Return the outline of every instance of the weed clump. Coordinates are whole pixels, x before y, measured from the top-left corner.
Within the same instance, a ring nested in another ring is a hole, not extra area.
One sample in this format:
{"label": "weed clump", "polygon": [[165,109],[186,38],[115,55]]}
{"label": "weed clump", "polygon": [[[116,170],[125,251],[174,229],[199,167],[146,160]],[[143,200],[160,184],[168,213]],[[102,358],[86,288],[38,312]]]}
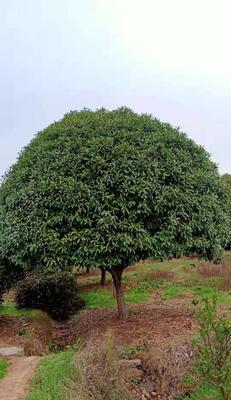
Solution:
{"label": "weed clump", "polygon": [[131,345],[125,344],[120,347],[119,352],[122,359],[132,359],[132,358],[137,356],[137,354],[139,354],[141,350],[141,346],[138,342],[137,344]]}

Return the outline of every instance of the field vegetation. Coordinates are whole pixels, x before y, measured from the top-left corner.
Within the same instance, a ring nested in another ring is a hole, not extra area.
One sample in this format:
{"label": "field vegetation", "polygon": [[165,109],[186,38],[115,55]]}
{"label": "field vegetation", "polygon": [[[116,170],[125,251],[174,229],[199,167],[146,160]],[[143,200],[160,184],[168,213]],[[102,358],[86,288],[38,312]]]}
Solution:
{"label": "field vegetation", "polygon": [[[83,323],[88,325],[87,330],[80,331],[82,339],[74,338],[67,350],[60,352],[55,345],[48,344],[48,350],[51,354],[43,358],[34,377],[28,400],[63,399],[77,399],[81,400],[109,398],[118,399],[139,399],[143,393],[142,385],[151,381],[154,386],[152,391],[163,398],[201,400],[206,397],[217,400],[221,399],[219,390],[212,383],[209,377],[198,372],[200,356],[194,349],[194,341],[198,339],[198,328],[200,324],[197,316],[201,299],[205,297],[211,303],[216,296],[216,306],[220,313],[227,312],[230,319],[231,293],[229,282],[231,267],[231,253],[227,252],[222,266],[194,258],[184,258],[160,262],[151,260],[133,265],[124,272],[123,286],[126,290],[126,299],[128,303],[128,320],[123,327],[116,321],[116,315],[112,314],[116,306],[111,277],[107,275],[107,283],[103,288],[100,283],[101,271],[97,270],[77,276],[79,292],[86,302],[85,309],[72,318],[73,329],[66,321],[67,330],[74,329]],[[12,305],[2,304],[0,313],[15,318],[22,316],[37,319],[39,311],[19,310]],[[119,360],[131,360],[140,358],[142,362],[140,369],[132,371],[122,368]],[[157,316],[154,320],[150,319],[151,312],[153,305]],[[166,323],[170,324],[169,331],[166,336],[167,327]],[[106,323],[102,318],[107,311]],[[142,318],[142,309],[146,313],[146,317]],[[92,321],[92,311],[97,321]],[[163,323],[159,328],[159,320],[163,319]],[[158,307],[164,307],[162,311],[158,311]],[[35,340],[33,334],[29,340]],[[113,397],[109,397],[109,393],[113,393]],[[134,323],[136,330],[132,328]]]}

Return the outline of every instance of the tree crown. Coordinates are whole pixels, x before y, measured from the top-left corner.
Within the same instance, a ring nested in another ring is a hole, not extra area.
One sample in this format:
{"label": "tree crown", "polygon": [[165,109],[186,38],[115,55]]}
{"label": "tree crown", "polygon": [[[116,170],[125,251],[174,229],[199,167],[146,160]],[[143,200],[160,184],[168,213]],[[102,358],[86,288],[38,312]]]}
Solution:
{"label": "tree crown", "polygon": [[101,109],[95,112],[85,109],[79,112],[71,112],[38,134],[21,153],[16,163],[6,175],[0,191],[0,254],[15,265],[25,268],[32,268],[39,266],[44,268],[80,266],[102,267],[108,269],[126,266],[149,255],[159,258],[173,254],[178,255],[195,251],[204,256],[212,257],[222,244],[222,235],[225,218],[221,204],[224,196],[216,166],[202,147],[197,145],[179,130],[148,115],[138,115],[125,107],[112,111]]}

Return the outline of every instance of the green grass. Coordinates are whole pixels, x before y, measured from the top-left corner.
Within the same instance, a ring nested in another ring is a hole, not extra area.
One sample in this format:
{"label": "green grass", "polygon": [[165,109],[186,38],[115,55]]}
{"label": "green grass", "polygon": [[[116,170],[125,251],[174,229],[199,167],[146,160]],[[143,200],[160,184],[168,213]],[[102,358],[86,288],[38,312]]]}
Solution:
{"label": "green grass", "polygon": [[36,310],[24,309],[19,309],[15,307],[17,306],[6,304],[1,304],[0,307],[0,315],[6,315],[18,317],[32,317],[30,318],[36,317],[39,313],[40,312]]}
{"label": "green grass", "polygon": [[199,389],[198,389],[189,396],[178,397],[177,400],[211,400],[220,400],[220,396],[218,392],[212,387],[209,384],[205,383],[202,385],[201,385]]}
{"label": "green grass", "polygon": [[86,307],[90,309],[100,308],[103,307],[108,308],[112,307],[116,305],[116,301],[113,297],[111,291],[107,289],[101,289],[97,291],[96,290],[89,292],[83,293],[82,296],[86,302]]}
{"label": "green grass", "polygon": [[[178,266],[179,260],[170,260],[172,261],[168,261],[161,263],[162,262],[145,263],[147,264],[141,263],[139,263],[135,265],[135,270],[131,271],[127,270],[125,270],[124,277],[126,280],[126,276],[129,280],[135,277],[140,275],[141,273],[145,273],[147,276],[156,270],[169,271],[170,271],[177,266]],[[189,265],[188,260],[186,260],[186,263],[183,262],[184,265]],[[182,264],[182,259],[181,262]]]}
{"label": "green grass", "polygon": [[140,353],[141,349],[141,348],[140,344],[136,344],[132,345],[125,344],[120,346],[119,351],[120,357],[124,359],[130,359],[134,358]]}
{"label": "green grass", "polygon": [[[158,295],[161,300],[168,300],[179,297],[186,293],[197,296],[203,294],[211,295],[214,291],[214,285],[217,283],[215,278],[204,280],[197,272],[196,267],[199,261],[187,259],[178,259],[164,262],[143,263],[139,263],[134,266],[132,271],[125,270],[123,276],[123,284],[128,288],[125,292],[125,299],[127,303],[135,303],[147,301],[151,299],[151,294],[159,289],[161,290]],[[86,309],[107,308],[116,307],[116,299],[112,296],[112,288],[106,287],[105,288],[93,289],[87,292],[83,292],[82,297],[86,300]],[[18,317],[23,316],[32,318],[39,314],[39,311],[24,309],[18,309],[13,305],[0,305],[0,315],[8,315]],[[166,271],[172,271],[174,274],[174,281],[169,281],[164,278],[153,279],[153,272],[157,270]],[[79,283],[80,288],[94,284],[99,282],[100,275],[92,276],[82,277]],[[219,304],[231,304],[231,292],[225,292],[219,291]],[[107,282],[111,281],[111,276],[107,273]]]}
{"label": "green grass", "polygon": [[[86,306],[88,309],[105,308],[110,308],[116,306],[116,300],[113,296],[111,290],[105,289],[101,289],[97,291],[96,290],[82,294],[82,296],[86,302]],[[135,303],[139,302],[148,301],[150,297],[150,292],[151,291],[140,288],[130,288],[132,289],[128,289],[125,293],[125,298],[126,302],[131,303]]]}
{"label": "green grass", "polygon": [[[125,292],[125,299],[127,303],[135,303],[149,301],[151,298],[151,294],[160,289],[159,299],[164,300],[170,300],[181,296],[184,294],[190,294],[195,296],[200,295],[205,295],[212,296],[219,282],[218,278],[203,279],[198,273],[196,267],[199,261],[187,259],[188,260],[181,259],[168,261],[162,263],[158,262],[147,264],[140,263],[134,266],[135,270],[125,270],[123,276],[123,284],[128,288]],[[116,299],[113,297],[111,288],[106,288],[100,289],[96,289],[82,294],[86,302],[86,308],[90,309],[103,308],[110,308],[116,306]],[[174,275],[174,281],[169,281],[164,278],[153,279],[152,273],[157,270],[166,271],[173,271]],[[218,302],[221,304],[231,304],[231,292],[218,291]],[[89,277],[86,277],[86,281],[81,280],[81,287],[89,283]],[[94,282],[99,282],[99,276],[93,277]]]}
{"label": "green grass", "polygon": [[161,299],[164,300],[169,300],[180,296],[186,292],[187,290],[185,287],[178,285],[174,283],[171,283],[173,284],[169,284],[166,288],[163,289],[163,294],[161,295]]}
{"label": "green grass", "polygon": [[[105,308],[110,308],[116,306],[116,300],[113,296],[111,290],[105,289],[101,289],[97,291],[96,290],[82,294],[82,296],[86,302],[86,306],[88,309]],[[128,289],[125,293],[125,298],[126,302],[131,303],[141,302],[149,300],[150,295],[149,291],[145,290],[141,288],[130,288],[132,289]]]}
{"label": "green grass", "polygon": [[129,303],[135,303],[148,301],[150,297],[150,292],[146,290],[139,288],[133,288],[135,289],[130,289],[126,292],[125,293],[125,301]]}
{"label": "green grass", "polygon": [[210,298],[214,297],[215,293],[217,298],[218,304],[231,304],[231,293],[229,292],[220,291],[213,286],[209,286],[201,284],[196,286],[192,289],[193,293],[193,294],[203,296]]}
{"label": "green grass", "polygon": [[4,378],[4,376],[5,376],[7,372],[7,368],[8,364],[5,360],[1,359],[0,360],[0,379]]}
{"label": "green grass", "polygon": [[144,278],[138,281],[138,286],[146,291],[147,291],[151,292],[157,289],[164,287],[166,284],[166,280],[162,278],[158,278],[154,280],[147,279],[149,278],[147,277]]}
{"label": "green grass", "polygon": [[64,351],[59,353],[44,357],[36,371],[35,376],[32,381],[31,390],[26,400],[67,400],[68,396],[66,392],[66,388],[74,375],[75,370],[72,363],[75,355],[74,351],[70,350],[68,351]]}

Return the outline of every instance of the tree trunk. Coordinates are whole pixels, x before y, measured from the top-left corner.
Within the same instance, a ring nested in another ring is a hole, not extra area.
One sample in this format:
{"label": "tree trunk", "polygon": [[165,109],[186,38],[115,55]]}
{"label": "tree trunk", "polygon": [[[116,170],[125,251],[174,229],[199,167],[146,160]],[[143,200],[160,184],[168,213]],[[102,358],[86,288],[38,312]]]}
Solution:
{"label": "tree trunk", "polygon": [[86,268],[86,273],[89,274],[90,272],[90,267],[88,265]]}
{"label": "tree trunk", "polygon": [[99,268],[101,269],[101,281],[100,282],[101,286],[104,286],[106,283],[106,272],[103,268]]}
{"label": "tree trunk", "polygon": [[116,291],[115,286],[113,281],[112,284],[112,294],[113,298],[116,298]]}
{"label": "tree trunk", "polygon": [[121,281],[123,269],[121,268],[117,268],[110,271],[112,275],[114,285],[116,293],[117,304],[118,312],[119,319],[123,320],[127,318],[126,305],[125,307],[124,293],[123,293]]}

